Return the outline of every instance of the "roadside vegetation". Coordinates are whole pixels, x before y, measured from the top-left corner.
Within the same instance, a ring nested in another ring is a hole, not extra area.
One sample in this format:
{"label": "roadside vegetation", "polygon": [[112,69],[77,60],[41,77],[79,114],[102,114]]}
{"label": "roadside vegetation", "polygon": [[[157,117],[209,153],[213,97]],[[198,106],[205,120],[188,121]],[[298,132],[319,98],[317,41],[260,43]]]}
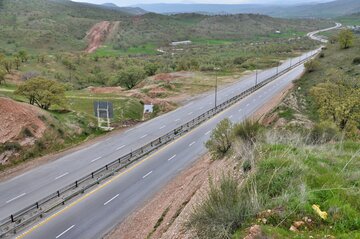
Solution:
{"label": "roadside vegetation", "polygon": [[[249,121],[233,125],[226,119],[215,129],[206,145],[214,160],[233,160],[236,174],[223,172],[223,176],[216,180],[210,177],[210,187],[202,202],[194,208],[186,225],[200,238],[360,238],[360,215],[359,186],[360,178],[358,172],[360,165],[360,112],[359,69],[356,56],[359,51],[359,37],[354,36],[354,43],[347,47],[341,41],[342,31],[336,41],[328,45],[318,57],[306,65],[307,70],[304,76],[296,82],[294,89],[284,100],[281,105],[266,116],[261,122]],[[230,135],[230,140],[223,135]],[[227,145],[226,149],[221,145]]]}

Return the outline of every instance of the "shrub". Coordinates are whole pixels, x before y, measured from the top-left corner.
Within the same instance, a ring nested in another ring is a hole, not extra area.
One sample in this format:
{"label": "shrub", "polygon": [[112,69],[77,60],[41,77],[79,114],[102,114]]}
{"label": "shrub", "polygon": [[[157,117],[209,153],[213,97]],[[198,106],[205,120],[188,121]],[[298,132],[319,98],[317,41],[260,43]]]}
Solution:
{"label": "shrub", "polygon": [[244,61],[245,63],[247,59],[243,57],[236,57],[233,61],[234,64],[236,65],[240,65],[244,63]]}
{"label": "shrub", "polygon": [[205,145],[210,152],[212,156],[213,159],[215,159],[223,157],[228,151],[231,148],[233,139],[233,126],[230,120],[228,119],[224,119],[219,123],[213,131],[211,135],[209,140],[207,141]]}
{"label": "shrub", "polygon": [[307,62],[303,65],[305,66],[307,72],[310,73],[315,71],[319,69],[320,65],[320,63],[316,60],[311,60]]}
{"label": "shrub", "polygon": [[338,139],[340,134],[338,128],[333,123],[325,122],[321,122],[323,123],[316,124],[312,130],[311,130],[309,138],[310,142],[311,143],[316,144],[320,144],[328,142],[332,140],[336,140]]}
{"label": "shrub", "polygon": [[360,64],[360,57],[355,57],[353,60],[353,64],[358,65]]}
{"label": "shrub", "polygon": [[203,203],[196,207],[194,209],[190,216],[187,226],[193,229],[198,237],[200,239],[204,238],[205,239],[210,238],[215,239],[230,238],[235,229],[241,225],[250,213],[252,207],[249,205],[248,200],[244,200],[241,195],[242,194],[237,181],[230,176],[223,176],[220,180],[218,187],[210,178],[210,188],[208,194]]}
{"label": "shrub", "polygon": [[21,150],[21,145],[17,142],[6,142],[3,147],[5,151],[10,150],[18,151]]}
{"label": "shrub", "polygon": [[257,121],[245,120],[245,121],[239,124],[236,124],[234,127],[234,134],[239,137],[244,141],[251,144],[255,143],[257,137],[262,127],[260,123]]}
{"label": "shrub", "polygon": [[325,53],[321,52],[319,56],[319,58],[324,58],[325,57]]}

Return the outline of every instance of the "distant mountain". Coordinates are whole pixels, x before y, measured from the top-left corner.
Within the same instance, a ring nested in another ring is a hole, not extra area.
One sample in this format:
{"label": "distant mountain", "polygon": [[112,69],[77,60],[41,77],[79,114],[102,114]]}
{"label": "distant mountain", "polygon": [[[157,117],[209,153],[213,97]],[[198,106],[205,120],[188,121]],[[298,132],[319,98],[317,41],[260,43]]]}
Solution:
{"label": "distant mountain", "polygon": [[110,9],[119,11],[128,13],[134,15],[141,15],[146,13],[148,12],[138,7],[120,7],[113,3],[103,3],[105,4],[98,5],[98,6]]}
{"label": "distant mountain", "polygon": [[360,0],[336,0],[336,1],[321,3],[311,3],[299,5],[279,5],[257,4],[238,4],[234,5],[224,4],[146,4],[136,5],[136,6],[150,12],[166,14],[179,13],[207,13],[211,15],[216,14],[228,14],[251,13],[255,13],[269,15],[274,17],[297,18],[311,18],[315,17],[328,18],[336,17],[344,15],[349,15],[360,11]]}
{"label": "distant mountain", "polygon": [[118,6],[116,4],[112,3],[104,3],[100,5],[102,5],[108,7],[117,8]]}

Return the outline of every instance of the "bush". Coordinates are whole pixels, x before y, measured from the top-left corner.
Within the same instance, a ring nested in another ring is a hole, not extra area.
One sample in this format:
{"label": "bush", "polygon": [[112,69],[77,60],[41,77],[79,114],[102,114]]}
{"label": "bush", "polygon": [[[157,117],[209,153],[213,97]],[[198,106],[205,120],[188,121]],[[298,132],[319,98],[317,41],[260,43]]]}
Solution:
{"label": "bush", "polygon": [[13,151],[11,150],[17,151],[21,150],[21,145],[17,142],[6,142],[3,147],[5,151]]}
{"label": "bush", "polygon": [[228,151],[231,148],[233,139],[233,126],[230,120],[228,119],[224,119],[219,123],[213,131],[211,135],[209,140],[207,141],[205,145],[208,150],[209,150],[211,155],[213,159],[217,159],[223,157]]}
{"label": "bush", "polygon": [[242,65],[245,61],[246,63],[247,59],[243,57],[236,57],[233,61],[234,64],[237,65]]}
{"label": "bush", "polygon": [[244,221],[249,215],[252,208],[249,204],[248,201],[241,197],[242,193],[236,180],[230,176],[223,176],[220,180],[218,187],[210,178],[210,188],[208,194],[203,203],[196,207],[190,216],[187,226],[194,230],[199,239],[203,238],[206,239],[210,238],[215,239],[232,238],[232,234]]}
{"label": "bush", "polygon": [[315,71],[319,69],[320,65],[320,63],[316,60],[311,60],[307,62],[303,65],[305,66],[307,72],[310,73]]}
{"label": "bush", "polygon": [[355,57],[353,60],[353,64],[358,65],[360,64],[360,57]]}
{"label": "bush", "polygon": [[319,58],[324,58],[325,57],[325,53],[321,52],[319,56]]}
{"label": "bush", "polygon": [[337,140],[340,136],[340,134],[338,128],[333,123],[325,122],[321,122],[323,123],[316,124],[312,130],[311,130],[309,138],[311,144],[320,144],[328,142],[332,140]]}
{"label": "bush", "polygon": [[255,143],[257,137],[262,127],[260,123],[257,121],[245,120],[245,121],[239,124],[236,124],[234,127],[234,134],[239,137],[244,141],[251,144]]}

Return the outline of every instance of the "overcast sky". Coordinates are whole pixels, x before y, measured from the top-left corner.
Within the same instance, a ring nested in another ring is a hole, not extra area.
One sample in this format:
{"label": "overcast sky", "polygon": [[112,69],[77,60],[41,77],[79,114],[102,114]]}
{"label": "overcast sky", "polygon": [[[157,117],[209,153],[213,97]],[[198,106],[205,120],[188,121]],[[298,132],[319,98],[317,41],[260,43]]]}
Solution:
{"label": "overcast sky", "polygon": [[300,3],[319,2],[332,1],[330,0],[221,0],[223,1],[215,0],[74,0],[72,1],[82,2],[86,2],[98,4],[107,3],[114,3],[119,6],[126,6],[139,4],[143,4],[160,3],[158,2],[165,3],[208,3],[219,4],[217,3],[226,4],[231,4],[252,3],[266,3],[268,4],[275,3],[279,4],[284,3],[289,4],[293,3],[295,4]]}

